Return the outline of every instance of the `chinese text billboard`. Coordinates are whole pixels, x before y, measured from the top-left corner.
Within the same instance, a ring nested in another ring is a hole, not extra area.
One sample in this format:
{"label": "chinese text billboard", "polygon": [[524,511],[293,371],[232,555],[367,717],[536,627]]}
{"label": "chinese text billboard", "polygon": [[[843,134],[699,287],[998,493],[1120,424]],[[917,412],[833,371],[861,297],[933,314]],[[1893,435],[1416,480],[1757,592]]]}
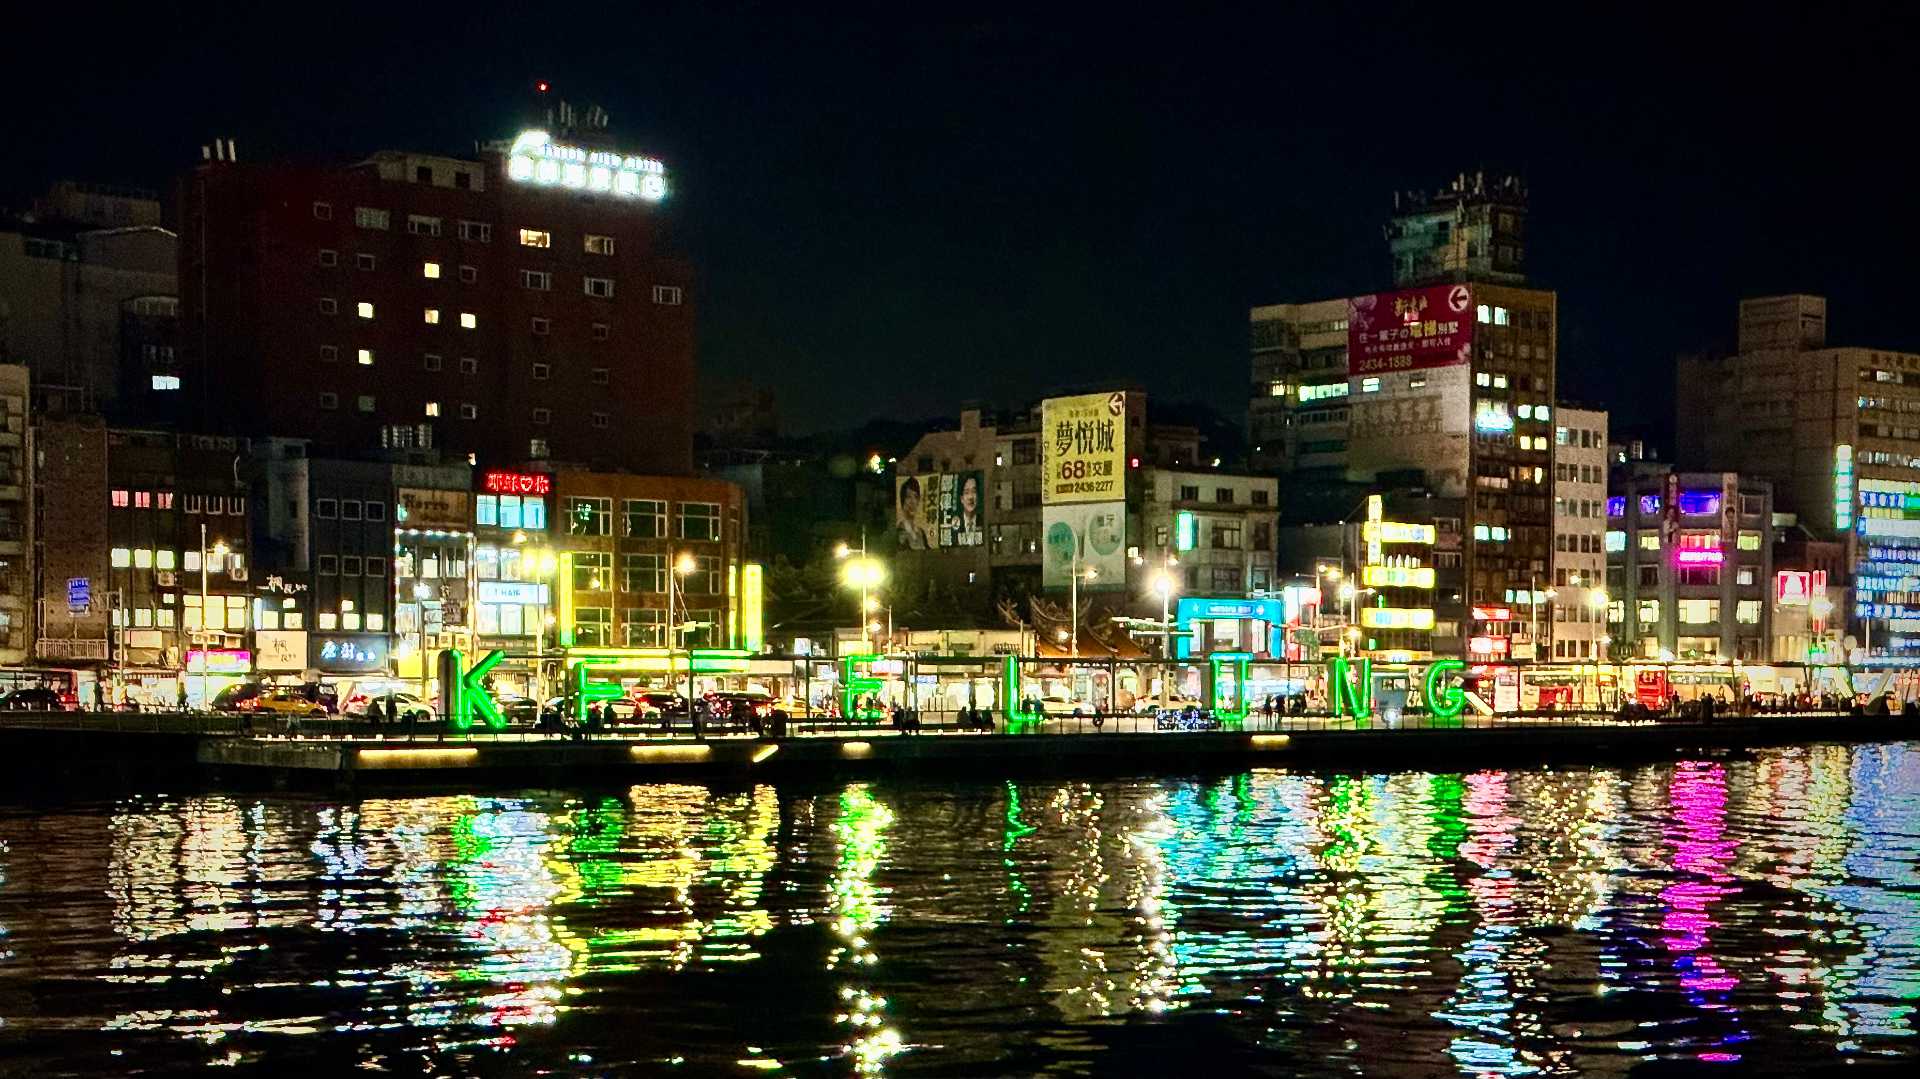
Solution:
{"label": "chinese text billboard", "polygon": [[1081,577],[1080,588],[1084,590],[1123,589],[1126,579],[1126,512],[1124,502],[1047,507],[1043,508],[1043,588],[1048,589],[1068,589],[1076,568]]}
{"label": "chinese text billboard", "polygon": [[1113,501],[1125,498],[1126,438],[1126,393],[1115,392],[1046,399],[1043,403],[1040,442],[1043,505]]}
{"label": "chinese text billboard", "polygon": [[1463,284],[1425,287],[1356,297],[1349,301],[1348,354],[1350,377],[1468,363],[1471,357],[1471,345],[1476,313],[1470,288]]}
{"label": "chinese text billboard", "polygon": [[984,543],[984,476],[980,470],[952,473],[897,477],[894,529],[897,548],[904,550],[924,550],[981,547]]}

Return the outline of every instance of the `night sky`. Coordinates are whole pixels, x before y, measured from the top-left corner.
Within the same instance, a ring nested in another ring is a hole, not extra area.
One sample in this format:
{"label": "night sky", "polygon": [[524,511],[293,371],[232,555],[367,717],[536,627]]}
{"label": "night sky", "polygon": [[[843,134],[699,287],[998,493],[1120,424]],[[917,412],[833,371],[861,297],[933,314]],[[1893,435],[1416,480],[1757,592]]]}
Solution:
{"label": "night sky", "polygon": [[56,176],[162,186],[215,133],[237,137],[243,157],[347,156],[390,147],[469,152],[474,139],[505,136],[532,80],[546,77],[567,100],[606,105],[625,146],[664,157],[678,186],[669,206],[699,267],[703,377],[751,379],[775,389],[787,431],[951,414],[964,399],[1014,405],[1048,391],[1120,380],[1241,414],[1247,380],[1246,307],[1382,288],[1390,283],[1382,229],[1394,189],[1436,186],[1463,169],[1517,170],[1531,185],[1531,259],[1536,282],[1560,290],[1562,396],[1615,408],[1618,423],[1669,425],[1673,353],[1729,341],[1738,296],[1793,289],[1828,294],[1834,342],[1920,349],[1913,254],[1920,240],[1908,154],[1920,108],[1913,19],[1899,8],[1823,6],[1806,15],[1747,5],[1713,15],[1550,4],[1502,15],[1483,5],[1354,6],[1354,15],[1281,10],[1210,18],[1173,5],[1000,16],[974,5],[941,16],[906,4],[833,20],[718,6],[562,4],[440,9],[289,7],[226,13],[11,22],[4,58],[17,86],[4,197],[15,203]]}

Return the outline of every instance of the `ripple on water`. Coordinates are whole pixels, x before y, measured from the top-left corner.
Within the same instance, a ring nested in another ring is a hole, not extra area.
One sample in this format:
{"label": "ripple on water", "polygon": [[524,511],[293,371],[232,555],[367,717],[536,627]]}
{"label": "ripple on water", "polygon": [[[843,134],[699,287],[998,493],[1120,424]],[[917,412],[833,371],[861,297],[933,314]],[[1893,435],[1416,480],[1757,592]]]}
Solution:
{"label": "ripple on water", "polygon": [[1791,1067],[1849,1057],[1914,1056],[1913,1005],[1920,996],[1920,755],[1904,744],[1804,747],[1646,768],[1350,775],[1257,770],[1222,778],[980,783],[904,781],[788,789],[691,785],[348,800],[158,795],[50,808],[0,808],[0,1032],[11,1058],[38,1073],[194,1073],[210,1066],[277,1063],[303,1070],[765,1070],[971,1075],[1174,1071],[1203,1059],[1251,1072],[1348,1071],[1488,1075],[1619,1073],[1646,1059]]}

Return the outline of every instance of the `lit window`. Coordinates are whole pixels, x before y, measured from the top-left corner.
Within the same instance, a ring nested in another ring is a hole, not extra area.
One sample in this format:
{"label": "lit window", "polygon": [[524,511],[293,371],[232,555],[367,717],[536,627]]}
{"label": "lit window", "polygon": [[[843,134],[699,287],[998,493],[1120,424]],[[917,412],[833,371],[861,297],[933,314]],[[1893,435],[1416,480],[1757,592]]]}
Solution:
{"label": "lit window", "polygon": [[1548,421],[1551,417],[1551,411],[1548,405],[1543,404],[1536,406],[1535,411],[1536,419],[1543,421]]}
{"label": "lit window", "polygon": [[1486,324],[1490,323],[1492,319],[1491,308],[1487,305],[1482,304],[1477,306],[1477,321],[1482,324]]}
{"label": "lit window", "polygon": [[1533,407],[1531,404],[1523,403],[1517,406],[1517,414],[1520,419],[1529,419],[1533,418]]}
{"label": "lit window", "polygon": [[519,230],[520,245],[539,248],[547,248],[551,246],[551,234],[545,231],[527,229],[523,228]]}
{"label": "lit window", "polygon": [[145,569],[151,568],[153,563],[153,551],[149,549],[137,549],[132,552],[134,567]]}
{"label": "lit window", "polygon": [[360,318],[365,319],[370,319],[374,318],[374,305],[370,302],[362,301],[357,303],[357,313]]}
{"label": "lit window", "polygon": [[1508,387],[1508,378],[1503,374],[1497,374],[1493,376],[1493,388],[1497,388],[1504,389]]}
{"label": "lit window", "polygon": [[460,326],[464,329],[473,329],[477,327],[477,315],[467,312],[460,313]]}
{"label": "lit window", "polygon": [[180,389],[181,382],[179,376],[161,375],[152,375],[151,380],[151,388],[156,391],[172,391]]}
{"label": "lit window", "polygon": [[615,253],[615,239],[611,236],[587,234],[584,240],[584,248],[586,253],[599,255],[610,256]]}
{"label": "lit window", "polygon": [[334,612],[320,612],[317,617],[317,624],[319,629],[325,631],[338,629],[337,616]]}
{"label": "lit window", "polygon": [[1496,325],[1504,326],[1509,324],[1508,310],[1503,307],[1493,307],[1493,324]]}
{"label": "lit window", "polygon": [[427,325],[438,325],[440,322],[440,311],[436,308],[426,308],[424,311],[424,320]]}
{"label": "lit window", "polygon": [[441,267],[438,262],[428,261],[423,263],[423,276],[428,279],[439,279],[441,275]]}
{"label": "lit window", "polygon": [[1756,531],[1741,531],[1737,538],[1737,549],[1744,551],[1758,551],[1761,546],[1761,534]]}
{"label": "lit window", "polygon": [[1491,382],[1490,373],[1483,371],[1476,373],[1475,380],[1476,384],[1483,387],[1490,386]]}
{"label": "lit window", "polygon": [[154,564],[156,569],[164,571],[173,571],[176,567],[176,554],[173,550],[163,549],[155,552]]}
{"label": "lit window", "polygon": [[437,417],[441,415],[441,410],[439,402],[435,401],[430,401],[425,403],[424,409],[426,417]]}
{"label": "lit window", "polygon": [[1374,393],[1379,391],[1380,387],[1380,381],[1378,377],[1367,377],[1362,380],[1362,393]]}
{"label": "lit window", "polygon": [[368,366],[373,365],[374,361],[373,352],[369,349],[362,348],[357,350],[357,361],[359,365]]}
{"label": "lit window", "polygon": [[126,548],[113,548],[110,557],[110,565],[115,568],[127,568],[131,566],[132,554],[131,550]]}

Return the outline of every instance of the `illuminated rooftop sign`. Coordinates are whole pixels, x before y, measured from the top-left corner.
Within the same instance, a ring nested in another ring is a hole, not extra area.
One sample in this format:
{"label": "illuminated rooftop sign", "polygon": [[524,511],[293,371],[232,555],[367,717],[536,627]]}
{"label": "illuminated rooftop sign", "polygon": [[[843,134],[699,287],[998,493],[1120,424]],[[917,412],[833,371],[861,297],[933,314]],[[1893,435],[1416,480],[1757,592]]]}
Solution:
{"label": "illuminated rooftop sign", "polygon": [[531,130],[520,133],[508,153],[508,177],[517,182],[609,194],[658,202],[668,193],[664,164],[659,159],[553,143],[546,131]]}
{"label": "illuminated rooftop sign", "polygon": [[547,474],[523,473],[500,470],[488,470],[481,474],[481,491],[493,494],[547,495],[551,492],[551,476]]}

